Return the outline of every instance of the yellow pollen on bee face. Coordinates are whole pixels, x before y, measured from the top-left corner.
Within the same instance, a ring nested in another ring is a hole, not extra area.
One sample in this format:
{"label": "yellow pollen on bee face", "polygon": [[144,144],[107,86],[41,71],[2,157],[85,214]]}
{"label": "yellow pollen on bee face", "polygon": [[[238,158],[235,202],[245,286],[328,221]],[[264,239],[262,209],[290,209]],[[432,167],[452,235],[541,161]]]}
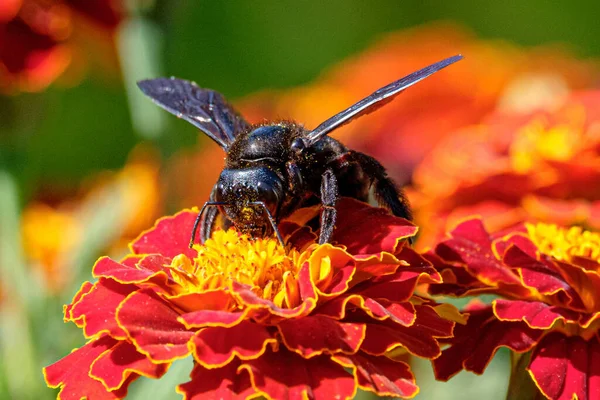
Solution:
{"label": "yellow pollen on bee face", "polygon": [[179,283],[181,292],[200,292],[210,290],[230,288],[233,282],[249,285],[256,294],[263,298],[273,300],[279,307],[292,307],[288,300],[292,297],[296,298],[297,285],[296,280],[290,277],[297,277],[299,269],[299,253],[293,249],[286,252],[277,239],[271,238],[252,238],[231,229],[227,231],[218,230],[202,245],[197,245],[193,247],[198,251],[198,255],[193,261],[184,255],[175,257],[170,267],[174,279]]}
{"label": "yellow pollen on bee face", "polygon": [[573,257],[585,257],[600,262],[600,234],[584,230],[580,227],[563,228],[553,224],[547,224],[540,223],[536,224],[525,224],[530,238],[542,253],[552,256],[559,260],[570,262]]}

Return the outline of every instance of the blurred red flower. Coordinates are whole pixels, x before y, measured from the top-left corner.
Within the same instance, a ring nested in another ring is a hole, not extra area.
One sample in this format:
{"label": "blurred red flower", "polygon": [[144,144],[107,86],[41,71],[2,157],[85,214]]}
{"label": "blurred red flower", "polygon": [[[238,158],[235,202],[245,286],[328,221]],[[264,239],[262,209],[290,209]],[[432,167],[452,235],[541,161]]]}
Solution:
{"label": "blurred red flower", "polygon": [[462,129],[440,142],[417,168],[414,175],[414,190],[409,193],[415,212],[415,220],[418,225],[426,227],[417,244],[424,249],[437,241],[446,230],[469,215],[481,215],[487,228],[493,231],[504,228],[521,221],[543,221],[564,225],[583,224],[600,230],[600,189],[597,184],[600,179],[600,91],[573,93],[552,111],[538,111],[525,115],[498,113],[492,115],[482,124]]}
{"label": "blurred red flower", "polygon": [[[437,294],[467,296],[484,293],[492,293],[505,297],[493,301],[491,305],[475,304],[467,309],[471,314],[466,325],[457,327],[454,337],[448,340],[451,345],[433,363],[437,379],[447,380],[462,369],[481,374],[499,347],[506,347],[518,353],[528,352],[530,358],[524,366],[540,391],[549,399],[569,399],[590,400],[600,398],[600,364],[596,360],[600,359],[600,234],[574,227],[569,229],[547,224],[521,224],[492,235],[487,233],[480,219],[471,219],[459,225],[426,256],[443,276],[445,283],[430,285],[430,293]],[[515,375],[525,372],[517,369]]]}
{"label": "blurred red flower", "polygon": [[95,49],[101,48],[106,51],[112,51],[112,36],[123,14],[120,4],[110,0],[7,0],[0,5],[0,92],[9,93],[17,93],[21,91],[41,91],[59,77],[73,61],[81,59],[84,52],[77,50],[78,33],[94,37],[89,41],[94,42]]}
{"label": "blurred red flower", "polygon": [[131,244],[132,253],[120,262],[102,257],[93,268],[97,283],[86,282],[65,311],[65,319],[81,327],[89,343],[44,370],[48,385],[61,388],[60,398],[91,396],[95,398],[122,398],[126,393],[128,384],[139,376],[160,378],[174,360],[192,355],[196,362],[189,381],[176,388],[187,399],[214,398],[245,398],[254,394],[272,398],[352,398],[358,387],[382,395],[411,398],[419,391],[409,366],[400,360],[404,352],[431,359],[440,355],[438,339],[452,336],[454,321],[463,321],[459,313],[413,294],[416,284],[440,282],[440,278],[428,262],[404,243],[417,232],[413,224],[351,199],[343,199],[338,203],[339,222],[332,239],[337,245],[316,245],[314,234],[291,221],[285,221],[279,226],[288,244],[285,250],[275,238],[252,239],[233,231],[216,231],[212,239],[191,249],[186,246],[197,212],[188,210],[160,220]]}

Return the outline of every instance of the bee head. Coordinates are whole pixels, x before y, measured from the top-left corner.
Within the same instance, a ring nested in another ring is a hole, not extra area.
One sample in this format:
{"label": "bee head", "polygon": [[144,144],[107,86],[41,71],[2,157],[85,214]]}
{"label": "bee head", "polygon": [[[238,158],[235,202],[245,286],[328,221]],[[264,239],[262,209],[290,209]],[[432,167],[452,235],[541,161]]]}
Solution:
{"label": "bee head", "polygon": [[257,167],[238,169],[224,169],[219,178],[215,192],[215,200],[227,204],[221,207],[222,211],[234,224],[239,230],[245,233],[253,233],[257,230],[262,230],[265,234],[270,228],[269,217],[265,209],[276,219],[281,202],[284,198],[284,186],[279,176],[267,167],[257,165]]}

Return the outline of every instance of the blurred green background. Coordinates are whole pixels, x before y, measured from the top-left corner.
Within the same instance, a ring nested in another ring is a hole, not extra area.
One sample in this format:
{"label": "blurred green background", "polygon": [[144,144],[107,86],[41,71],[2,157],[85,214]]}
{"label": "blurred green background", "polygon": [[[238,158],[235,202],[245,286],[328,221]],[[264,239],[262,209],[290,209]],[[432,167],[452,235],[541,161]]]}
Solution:
{"label": "blurred green background", "polygon": [[[502,39],[527,46],[554,43],[564,44],[579,57],[600,57],[600,24],[596,21],[600,7],[596,1],[553,2],[534,0],[520,3],[455,1],[334,0],[325,2],[284,0],[276,1],[137,1],[125,2],[128,15],[115,33],[121,72],[106,74],[102,66],[94,65],[74,84],[56,84],[36,93],[24,93],[0,97],[0,253],[1,275],[5,305],[1,324],[0,399],[53,398],[56,392],[45,388],[41,373],[42,366],[52,362],[83,342],[78,328],[61,322],[61,305],[69,301],[81,281],[58,295],[47,296],[36,290],[36,283],[28,276],[19,238],[19,216],[24,205],[41,193],[51,197],[73,192],[91,174],[108,169],[122,168],[135,145],[144,141],[154,142],[165,160],[180,148],[196,146],[196,129],[162,112],[139,94],[133,83],[139,79],[163,75],[195,80],[202,86],[216,89],[232,100],[265,88],[286,88],[308,83],[331,65],[366,48],[385,33],[442,20],[463,24],[482,38]],[[488,379],[463,374],[448,384],[433,384],[427,363],[416,365],[423,399],[503,399],[508,368],[505,353],[491,365]],[[186,366],[168,373],[174,380],[135,384],[131,398],[179,398],[171,388],[185,373]],[[88,280],[93,261],[106,243],[90,241],[72,261],[80,278]],[[86,237],[102,237],[105,242],[115,235],[107,225],[119,213],[92,216]]]}

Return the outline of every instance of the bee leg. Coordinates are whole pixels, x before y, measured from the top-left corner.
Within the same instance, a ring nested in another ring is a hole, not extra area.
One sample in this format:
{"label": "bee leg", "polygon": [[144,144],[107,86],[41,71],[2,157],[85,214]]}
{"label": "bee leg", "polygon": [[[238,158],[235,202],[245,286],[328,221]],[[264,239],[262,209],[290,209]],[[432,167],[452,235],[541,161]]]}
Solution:
{"label": "bee leg", "polygon": [[[205,203],[198,214],[193,226],[191,237],[189,244],[189,249],[193,246],[198,228],[201,221],[203,222],[201,228],[201,236],[202,244],[210,236],[216,215],[218,214],[218,205],[230,205],[224,202],[218,202],[210,201]],[[202,218],[207,209],[209,213],[208,217],[203,220]],[[212,213],[213,210],[216,210],[216,212]]]}
{"label": "bee leg", "polygon": [[412,221],[412,214],[409,202],[403,191],[399,189],[393,181],[388,175],[384,167],[374,158],[362,153],[353,151],[353,156],[363,169],[365,173],[374,179],[374,192],[377,203],[389,209],[393,215],[407,219]]}
{"label": "bee leg", "polygon": [[330,168],[323,173],[322,178],[320,192],[321,190],[321,201],[322,205],[321,216],[321,227],[319,240],[319,244],[327,243],[330,241],[336,221],[337,212],[335,206],[338,196],[338,190],[337,179]]}
{"label": "bee leg", "polygon": [[214,227],[219,211],[217,207],[211,207],[206,210],[206,213],[202,221],[202,224],[200,230],[200,239],[201,243],[205,243],[207,239],[211,237]]}

